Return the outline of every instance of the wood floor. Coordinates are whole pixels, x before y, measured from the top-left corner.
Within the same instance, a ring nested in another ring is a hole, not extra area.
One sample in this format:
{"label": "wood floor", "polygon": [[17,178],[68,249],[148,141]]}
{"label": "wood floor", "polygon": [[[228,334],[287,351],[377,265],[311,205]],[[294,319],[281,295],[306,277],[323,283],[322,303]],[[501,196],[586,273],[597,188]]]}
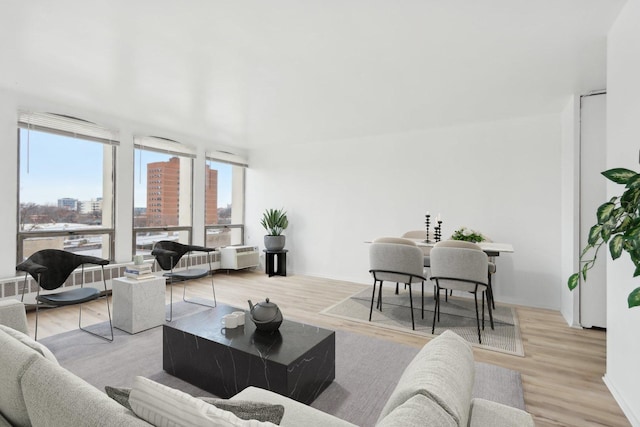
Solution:
{"label": "wood floor", "polygon": [[[581,330],[568,327],[559,312],[518,306],[517,309],[526,357],[525,358],[474,348],[476,360],[520,371],[522,375],[526,408],[534,417],[537,426],[629,426],[630,424],[602,381],[605,370],[606,333],[598,330]],[[246,308],[248,299],[258,302],[268,297],[279,305],[286,318],[333,329],[340,329],[369,335],[417,347],[423,346],[429,339],[375,327],[370,325],[322,315],[318,312],[369,286],[346,282],[305,276],[273,277],[257,272],[217,272],[214,277],[218,302]],[[77,306],[40,312],[39,338],[63,332],[78,327]],[[83,325],[106,320],[106,307],[103,299],[84,306]],[[187,296],[211,297],[210,280],[202,279],[188,283]],[[174,301],[181,299],[182,285],[174,288]],[[28,316],[32,335],[36,317],[31,311]]]}

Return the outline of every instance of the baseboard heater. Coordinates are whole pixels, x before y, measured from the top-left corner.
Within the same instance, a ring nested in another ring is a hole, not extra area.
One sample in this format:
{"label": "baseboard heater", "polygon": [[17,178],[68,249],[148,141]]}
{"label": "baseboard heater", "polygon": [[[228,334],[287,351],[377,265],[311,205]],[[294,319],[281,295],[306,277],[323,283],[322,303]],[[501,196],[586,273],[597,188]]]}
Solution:
{"label": "baseboard heater", "polygon": [[236,270],[258,266],[259,262],[259,248],[256,246],[227,246],[219,249],[221,254],[220,264],[220,268],[223,269]]}

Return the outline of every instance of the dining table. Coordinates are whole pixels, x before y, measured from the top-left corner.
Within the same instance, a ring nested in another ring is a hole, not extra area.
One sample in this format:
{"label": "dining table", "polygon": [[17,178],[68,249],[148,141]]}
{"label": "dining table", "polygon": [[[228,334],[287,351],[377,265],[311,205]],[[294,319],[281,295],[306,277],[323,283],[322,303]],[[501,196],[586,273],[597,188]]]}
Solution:
{"label": "dining table", "polygon": [[[508,243],[492,242],[486,241],[476,243],[488,256],[493,257],[498,256],[502,253],[514,253],[514,249],[512,244]],[[426,241],[423,239],[407,239],[414,241],[418,247],[432,247],[438,242],[432,241]]]}

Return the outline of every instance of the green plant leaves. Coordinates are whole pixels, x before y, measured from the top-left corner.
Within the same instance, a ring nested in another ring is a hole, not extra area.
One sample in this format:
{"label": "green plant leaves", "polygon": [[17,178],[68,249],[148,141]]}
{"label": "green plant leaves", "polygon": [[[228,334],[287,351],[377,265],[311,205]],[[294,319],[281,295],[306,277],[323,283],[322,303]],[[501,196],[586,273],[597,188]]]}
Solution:
{"label": "green plant leaves", "polygon": [[[580,275],[586,281],[588,270],[594,266],[600,248],[608,242],[609,251],[613,260],[620,258],[623,252],[627,252],[635,266],[634,277],[640,276],[640,174],[625,168],[614,168],[601,173],[608,179],[626,187],[620,196],[614,196],[607,202],[598,207],[596,213],[597,223],[590,228],[587,243],[580,254],[581,267],[579,272],[570,276],[567,283],[570,290],[574,289],[579,285]],[[640,306],[640,286],[629,294],[628,299],[629,308]],[[594,253],[591,257],[587,258],[589,253]]]}
{"label": "green plant leaves", "polygon": [[628,307],[630,308],[640,306],[640,287],[638,287],[631,292],[628,297]]}
{"label": "green plant leaves", "polygon": [[609,248],[612,259],[616,259],[620,257],[622,252],[624,239],[622,235],[618,234],[613,237],[609,243]]}
{"label": "green plant leaves", "polygon": [[588,240],[588,244],[590,245],[594,245],[598,240],[603,227],[601,224],[597,224],[593,226],[592,226],[589,232]]}
{"label": "green plant leaves", "polygon": [[627,184],[628,181],[637,174],[637,173],[628,169],[622,168],[615,168],[602,172],[602,173],[606,178],[616,183],[621,184]]}
{"label": "green plant leaves", "polygon": [[603,204],[597,209],[597,220],[598,224],[602,224],[609,220],[609,219],[614,211],[615,207],[615,203],[608,202]]}
{"label": "green plant leaves", "polygon": [[286,213],[283,209],[267,209],[264,213],[261,221],[261,225],[266,229],[269,234],[267,235],[275,236],[279,236],[288,226],[288,219]]}
{"label": "green plant leaves", "polygon": [[569,289],[572,290],[577,287],[579,279],[579,275],[578,273],[574,273],[569,277],[568,284]]}

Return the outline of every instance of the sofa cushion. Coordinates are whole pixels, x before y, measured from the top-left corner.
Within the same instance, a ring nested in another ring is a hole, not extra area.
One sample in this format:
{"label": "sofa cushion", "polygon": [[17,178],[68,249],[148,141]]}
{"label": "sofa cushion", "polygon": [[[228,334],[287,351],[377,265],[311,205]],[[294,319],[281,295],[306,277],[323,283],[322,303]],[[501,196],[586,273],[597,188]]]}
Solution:
{"label": "sofa cushion", "polygon": [[21,380],[21,384],[25,402],[31,422],[34,427],[45,426],[115,426],[119,427],[132,426],[149,426],[146,422],[136,417],[134,413],[126,409],[112,400],[99,390],[60,366],[38,356],[25,372]]}
{"label": "sofa cushion", "polygon": [[462,338],[453,332],[446,331],[425,345],[407,367],[403,373],[395,389],[382,410],[379,421],[386,417],[389,413],[415,395],[422,394],[434,401],[453,417],[457,425],[467,426],[472,392],[475,376],[475,368],[472,350],[469,344]]}
{"label": "sofa cushion", "polygon": [[472,399],[470,414],[469,427],[534,427],[534,422],[530,414],[522,410],[494,402],[478,398]]}
{"label": "sofa cushion", "polygon": [[46,358],[53,362],[58,363],[57,359],[51,351],[45,346],[31,338],[24,333],[4,325],[0,325],[0,329],[20,342],[30,348],[36,351]]}
{"label": "sofa cushion", "polygon": [[283,418],[279,425],[282,427],[316,426],[331,427],[355,427],[354,425],[346,421],[279,394],[263,389],[251,386],[246,388],[231,398],[230,401],[244,400],[245,401],[257,401],[283,405],[285,409]]}
{"label": "sofa cushion", "polygon": [[23,303],[15,299],[8,299],[4,300],[0,300],[0,324],[8,326],[23,333],[28,334],[28,327],[25,307]]}
{"label": "sofa cushion", "polygon": [[6,418],[5,419],[1,412],[0,415],[0,427],[13,427]]}
{"label": "sofa cushion", "polygon": [[217,426],[221,427],[232,426],[262,427],[275,426],[275,424],[267,422],[262,422],[255,420],[242,420],[229,411],[225,411],[183,392],[163,385],[143,377],[137,376],[134,380],[129,402],[136,415],[155,426],[161,427],[182,426],[186,427],[207,426]]}
{"label": "sofa cushion", "polygon": [[0,412],[12,425],[19,426],[30,426],[28,411],[24,399],[20,382],[21,377],[31,364],[38,359],[44,360],[40,354],[18,341],[4,331],[0,330],[0,369]]}
{"label": "sofa cushion", "polygon": [[395,408],[385,417],[376,424],[376,427],[418,427],[427,426],[450,427],[457,427],[455,420],[436,403],[424,395],[419,394],[414,396],[399,406]]}
{"label": "sofa cushion", "polygon": [[[245,420],[254,419],[260,421],[267,421],[275,424],[279,424],[284,414],[284,406],[252,401],[234,401],[210,397],[197,397],[197,398],[215,406],[220,409],[231,412],[238,417]],[[131,388],[122,388],[105,386],[105,391],[107,395],[128,409],[132,409],[129,403],[129,399]]]}

